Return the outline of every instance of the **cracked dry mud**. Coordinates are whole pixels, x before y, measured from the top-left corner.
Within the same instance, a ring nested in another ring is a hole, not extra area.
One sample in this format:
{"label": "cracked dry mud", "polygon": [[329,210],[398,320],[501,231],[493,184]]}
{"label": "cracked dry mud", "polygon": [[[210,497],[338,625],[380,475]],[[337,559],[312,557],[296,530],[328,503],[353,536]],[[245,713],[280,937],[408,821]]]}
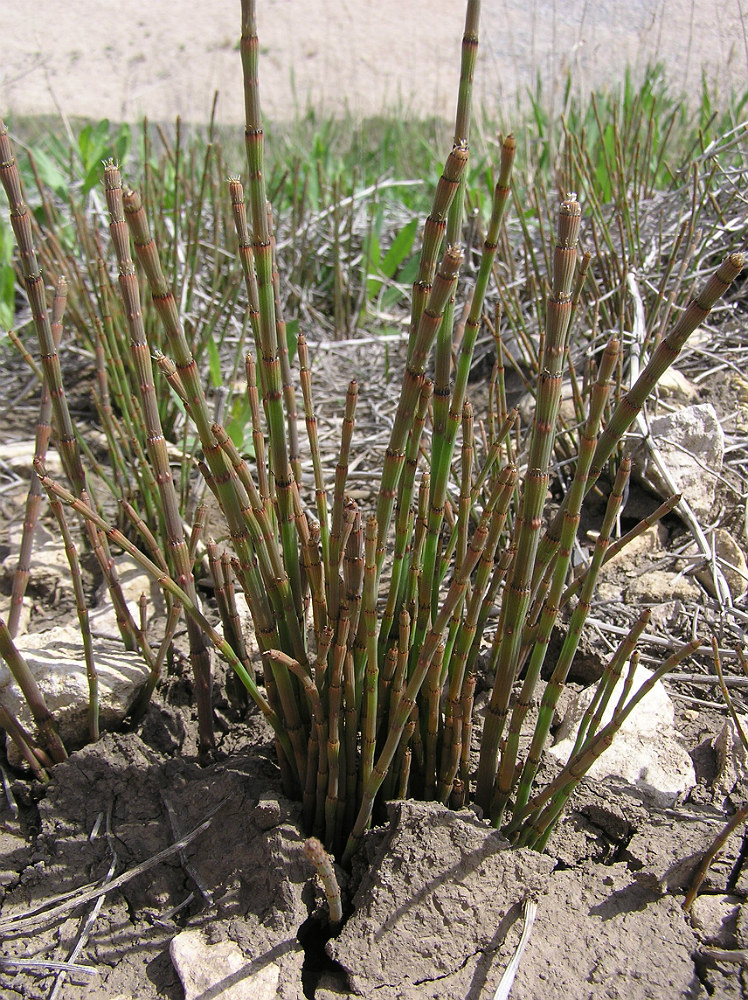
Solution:
{"label": "cracked dry mud", "polygon": [[[620,789],[584,786],[545,854],[507,850],[505,842],[470,810],[454,813],[433,804],[410,802],[391,804],[383,823],[369,834],[349,882],[342,881],[346,922],[325,948],[324,905],[303,856],[298,806],[282,797],[267,728],[258,717],[231,731],[213,764],[205,768],[180,755],[185,726],[178,709],[155,703],[140,734],[109,734],[56,768],[48,793],[37,802],[18,794],[30,841],[3,812],[3,919],[21,915],[51,895],[103,879],[116,852],[118,875],[173,844],[221,804],[208,829],[185,848],[105,897],[81,960],[98,974],[65,982],[60,1000],[182,999],[183,991],[167,952],[171,939],[185,927],[199,928],[208,944],[232,940],[246,958],[247,996],[253,996],[251,976],[273,963],[279,968],[277,995],[282,1000],[364,998],[387,1000],[490,998],[520,935],[522,902],[529,892],[539,899],[538,917],[511,996],[516,1000],[534,1000],[561,995],[590,998],[693,998],[746,996],[744,979],[734,966],[705,966],[696,960],[701,941],[681,910],[682,894],[703,849],[723,822],[720,810],[708,804],[680,810],[692,818],[653,811]],[[5,935],[2,956],[57,960],[68,957],[91,903],[57,920],[42,919],[35,930]],[[49,997],[52,980],[0,968],[0,995],[9,1000]],[[706,892],[725,893],[742,845],[736,834],[707,878]],[[89,837],[100,815],[109,816],[111,836]],[[737,945],[748,944],[741,905],[735,933]],[[741,874],[732,890],[742,893],[746,878]],[[167,802],[179,825],[176,833],[170,824]]]}

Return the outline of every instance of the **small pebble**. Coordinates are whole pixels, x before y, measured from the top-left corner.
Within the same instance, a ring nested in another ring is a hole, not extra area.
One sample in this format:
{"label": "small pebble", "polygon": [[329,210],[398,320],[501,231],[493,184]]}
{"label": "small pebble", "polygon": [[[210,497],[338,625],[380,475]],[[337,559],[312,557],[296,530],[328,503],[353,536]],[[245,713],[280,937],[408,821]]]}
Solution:
{"label": "small pebble", "polygon": [[262,796],[250,814],[255,826],[261,830],[266,830],[278,825],[281,820],[281,809],[280,804],[277,799],[270,796]]}

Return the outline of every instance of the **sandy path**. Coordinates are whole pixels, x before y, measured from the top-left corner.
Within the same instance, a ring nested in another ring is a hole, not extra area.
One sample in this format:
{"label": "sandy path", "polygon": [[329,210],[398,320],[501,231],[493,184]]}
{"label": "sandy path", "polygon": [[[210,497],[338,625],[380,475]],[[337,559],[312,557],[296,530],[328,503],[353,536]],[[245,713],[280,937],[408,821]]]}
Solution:
{"label": "sandy path", "polygon": [[[1,0],[0,18],[3,58],[0,67],[0,114],[63,111],[67,114],[135,120],[144,113],[154,119],[206,120],[216,88],[220,91],[219,118],[226,122],[241,122],[240,64],[235,45],[239,30],[239,0],[131,0],[124,6],[93,0]],[[397,105],[418,113],[452,114],[464,5],[456,0],[258,0],[264,109],[271,118],[290,118],[309,103],[326,112],[348,108],[356,114],[374,114]],[[697,92],[702,66],[724,93],[730,85],[745,88],[748,77],[748,0],[565,0],[484,0],[477,92],[486,105],[511,108],[515,94],[531,86],[538,67],[550,83],[571,64],[582,87],[618,79],[627,61],[641,67],[654,57],[664,60],[673,83]]]}

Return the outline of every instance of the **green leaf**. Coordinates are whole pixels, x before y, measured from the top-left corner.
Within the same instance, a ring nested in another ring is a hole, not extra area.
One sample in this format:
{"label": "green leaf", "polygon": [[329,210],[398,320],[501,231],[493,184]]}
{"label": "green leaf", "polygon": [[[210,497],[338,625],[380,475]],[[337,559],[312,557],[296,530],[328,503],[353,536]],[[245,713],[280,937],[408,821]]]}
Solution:
{"label": "green leaf", "polygon": [[299,320],[295,319],[286,323],[286,341],[289,358],[289,363],[292,363],[296,355],[297,350],[297,346],[299,326]]}
{"label": "green leaf", "polygon": [[207,346],[208,360],[211,382],[214,388],[219,387],[222,383],[222,378],[221,365],[217,346],[212,338],[208,338],[206,346]]}
{"label": "green leaf", "polygon": [[393,278],[405,258],[411,253],[419,222],[418,218],[415,218],[401,229],[381,262],[380,271],[386,278]]}
{"label": "green leaf", "polygon": [[367,287],[367,296],[370,300],[377,295],[382,283],[381,278],[375,277],[378,271],[381,254],[379,240],[376,232],[372,229],[369,236],[368,243],[368,264]]}
{"label": "green leaf", "polygon": [[89,169],[84,178],[82,189],[83,196],[93,189],[100,181],[103,175],[103,169],[101,160],[97,160]]}
{"label": "green leaf", "polygon": [[398,276],[399,282],[404,284],[411,285],[415,282],[419,271],[419,255],[414,253],[403,265]]}
{"label": "green leaf", "polygon": [[249,402],[245,395],[234,397],[231,408],[231,415],[226,425],[226,430],[235,446],[245,455],[255,456],[251,434],[247,434],[246,430],[251,421],[251,411]]}
{"label": "green leaf", "polygon": [[78,143],[84,172],[83,191],[84,196],[95,186],[99,183],[102,173],[101,162],[107,158],[110,147],[109,133],[110,129],[108,120],[104,119],[95,126],[89,125],[85,126],[80,133]]}
{"label": "green leaf", "polygon": [[85,195],[100,182],[103,170],[102,162],[113,156],[120,165],[130,151],[131,135],[129,126],[125,124],[120,126],[114,139],[111,138],[111,127],[108,119],[103,119],[94,126],[88,125],[81,130],[78,141],[79,148],[85,173],[83,185],[83,194]]}
{"label": "green leaf", "polygon": [[71,150],[69,144],[60,137],[54,133],[49,133],[46,140],[45,147],[53,161],[65,169],[70,162]]}
{"label": "green leaf", "polygon": [[131,146],[131,131],[129,125],[123,123],[120,127],[114,142],[114,152],[117,162],[121,165],[128,157]]}
{"label": "green leaf", "polygon": [[15,313],[15,277],[13,269],[11,265],[8,264],[0,266],[0,328],[12,327]]}
{"label": "green leaf", "polygon": [[372,228],[369,235],[367,248],[369,268],[370,272],[378,270],[381,257],[381,251],[378,233]]}
{"label": "green leaf", "polygon": [[385,289],[382,295],[380,303],[382,310],[387,311],[391,309],[401,300],[405,298],[405,294],[400,287],[394,285]]}
{"label": "green leaf", "polygon": [[34,151],[34,157],[39,175],[44,184],[51,188],[57,195],[66,200],[68,193],[68,182],[65,175],[45,152],[39,148]]}
{"label": "green leaf", "polygon": [[84,165],[88,163],[90,156],[93,128],[91,124],[87,124],[81,131],[78,138],[78,147]]}

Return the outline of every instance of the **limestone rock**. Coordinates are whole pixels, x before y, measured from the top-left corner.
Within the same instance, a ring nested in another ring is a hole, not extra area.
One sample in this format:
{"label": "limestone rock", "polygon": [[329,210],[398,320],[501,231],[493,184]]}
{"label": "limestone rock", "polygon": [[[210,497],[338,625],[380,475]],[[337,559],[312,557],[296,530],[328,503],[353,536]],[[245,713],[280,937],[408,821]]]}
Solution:
{"label": "limestone rock", "polygon": [[732,420],[728,421],[725,428],[728,433],[743,434],[748,434],[748,378],[742,374],[733,371],[729,379],[730,390],[736,395],[738,405]]}
{"label": "limestone rock", "polygon": [[[51,531],[44,522],[38,521],[35,529],[34,542],[30,562],[30,573],[29,588],[34,592],[40,592],[46,595],[56,595],[61,587],[72,595],[72,587],[69,564],[60,535]],[[3,572],[11,582],[17,566],[22,532],[20,524],[10,537],[10,553],[3,562]]]}
{"label": "limestone rock", "polygon": [[[3,443],[3,459],[12,470],[18,474],[26,477],[30,476],[36,449],[34,439],[29,439],[21,441]],[[61,476],[63,472],[61,460],[57,451],[50,447],[47,451],[45,458],[45,466],[49,475],[54,478]]]}
{"label": "limestone rock", "polygon": [[280,969],[276,963],[260,964],[252,972],[252,963],[247,962],[238,946],[233,941],[225,941],[212,945],[208,944],[199,930],[186,930],[172,939],[169,950],[171,958],[185,991],[185,1000],[203,1000],[207,995],[213,1000],[276,1000]]}
{"label": "limestone rock", "polygon": [[601,569],[596,593],[599,600],[624,601],[628,604],[675,602],[687,603],[701,598],[701,591],[697,583],[685,575],[668,560],[664,566],[660,558],[665,549],[666,529],[659,523],[649,528],[629,542],[618,555]]}
{"label": "limestone rock", "polygon": [[[612,745],[591,767],[588,776],[596,780],[612,777],[634,786],[658,806],[668,806],[696,785],[696,778],[691,758],[681,744],[674,726],[674,707],[662,683],[658,683],[629,716],[615,737]],[[557,735],[557,743],[548,751],[552,756],[565,763],[573,747],[577,726],[594,695],[594,688],[587,688],[573,701]],[[614,689],[601,725],[609,722],[624,684],[621,678]],[[652,675],[640,666],[634,681],[634,690]]]}
{"label": "limestone rock", "polygon": [[[649,425],[651,435],[675,484],[677,490],[681,492],[697,516],[712,519],[714,511],[716,477],[721,472],[724,453],[724,434],[714,407],[707,403],[682,408],[672,413],[650,418]],[[672,493],[652,461],[646,441],[632,455],[635,471],[661,497],[665,498]]]}
{"label": "limestone rock", "polygon": [[[713,541],[714,551],[721,571],[726,581],[733,599],[738,600],[748,591],[748,567],[744,553],[736,540],[730,532],[723,528],[717,528],[714,532]],[[698,579],[712,596],[716,596],[712,574],[708,567],[696,574]]]}
{"label": "limestone rock", "polygon": [[[692,622],[692,614],[682,600],[677,597],[651,607],[651,628],[659,629],[669,634],[677,634],[675,630],[683,621]],[[672,589],[667,595],[672,596]]]}
{"label": "limestone rock", "polygon": [[681,405],[688,405],[697,403],[700,397],[699,388],[693,383],[681,372],[671,367],[658,380],[656,390],[658,400]]}
{"label": "limestone rock", "polygon": [[[119,582],[131,613],[136,622],[140,621],[139,600],[144,592],[149,599],[148,608],[148,621],[150,622],[160,604],[160,596],[151,576],[143,570],[137,562],[127,555],[120,555],[115,560]],[[113,605],[109,596],[106,584],[102,584],[97,593],[97,607],[90,612],[91,633],[105,639],[120,640],[120,634]]]}
{"label": "limestone rock", "polygon": [[674,601],[684,603],[700,600],[701,594],[700,588],[693,580],[683,574],[661,569],[652,569],[634,577],[628,585],[625,592],[626,603],[630,605],[637,605],[654,604],[665,601]]}
{"label": "limestone rock", "polygon": [[[24,657],[44,696],[47,706],[55,716],[63,742],[69,746],[80,745],[88,740],[88,712],[89,692],[82,641],[78,627],[54,627],[46,632],[19,636],[15,644]],[[139,654],[122,650],[121,643],[94,639],[94,655],[99,681],[100,723],[102,729],[111,728],[121,722],[148,676],[148,669]],[[31,715],[20,691],[5,664],[0,662],[0,697],[25,726],[33,729]]]}
{"label": "limestone rock", "polygon": [[734,948],[738,946],[737,935],[738,917],[742,901],[739,897],[728,895],[720,895],[702,894],[694,900],[691,910],[691,923],[705,944],[722,948]]}
{"label": "limestone rock", "polygon": [[600,577],[604,577],[613,567],[618,567],[628,562],[638,566],[645,560],[651,560],[658,557],[665,549],[666,530],[662,524],[655,524],[648,528],[639,535],[631,539],[616,557],[609,563],[602,567]]}

